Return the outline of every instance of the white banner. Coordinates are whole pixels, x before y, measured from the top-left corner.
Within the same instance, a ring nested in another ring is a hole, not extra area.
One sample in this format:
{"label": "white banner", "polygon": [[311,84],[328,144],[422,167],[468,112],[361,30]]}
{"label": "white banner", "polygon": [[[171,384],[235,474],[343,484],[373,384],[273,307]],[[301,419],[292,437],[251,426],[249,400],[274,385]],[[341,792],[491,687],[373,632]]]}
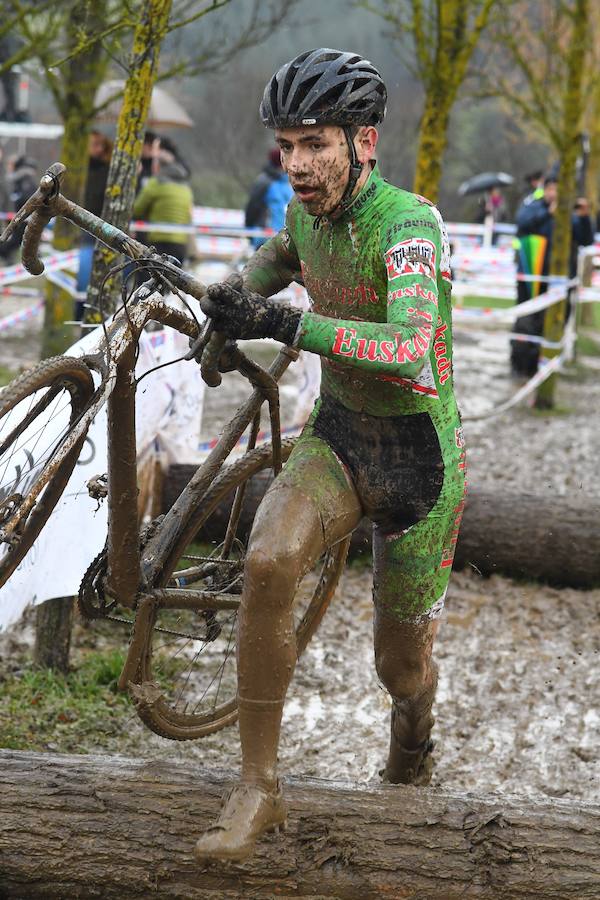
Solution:
{"label": "white banner", "polygon": [[[89,497],[86,484],[91,478],[107,472],[106,410],[104,406],[91,425],[81,455],[63,495],[39,537],[16,571],[0,590],[0,632],[19,619],[27,606],[39,604],[49,599],[76,594],[85,570],[104,545],[107,528],[106,501],[100,505]],[[198,442],[204,392],[198,366],[192,362],[180,362],[151,373],[140,382],[136,397],[136,426],[139,457],[154,449],[168,466],[171,462],[192,463],[198,461]],[[157,365],[184,356],[188,349],[188,338],[171,329],[142,334],[136,376],[140,375]],[[88,353],[97,345],[101,332],[95,329],[70,349],[68,355],[77,356]]]}

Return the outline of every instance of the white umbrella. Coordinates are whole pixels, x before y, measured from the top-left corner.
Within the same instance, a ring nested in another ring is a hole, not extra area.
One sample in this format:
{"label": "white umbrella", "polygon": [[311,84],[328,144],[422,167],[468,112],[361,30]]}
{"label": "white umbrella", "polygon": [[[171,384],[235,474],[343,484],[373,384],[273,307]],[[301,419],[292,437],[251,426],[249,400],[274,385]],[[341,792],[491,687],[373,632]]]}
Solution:
{"label": "white umbrella", "polygon": [[[175,127],[192,127],[194,123],[180,104],[162,88],[154,86],[152,92],[151,100],[146,125],[150,127],[162,128]],[[96,117],[98,120],[109,121],[117,121],[122,104],[122,94],[126,83],[122,80],[111,80],[100,85],[96,94],[95,101],[96,108],[101,107]]]}

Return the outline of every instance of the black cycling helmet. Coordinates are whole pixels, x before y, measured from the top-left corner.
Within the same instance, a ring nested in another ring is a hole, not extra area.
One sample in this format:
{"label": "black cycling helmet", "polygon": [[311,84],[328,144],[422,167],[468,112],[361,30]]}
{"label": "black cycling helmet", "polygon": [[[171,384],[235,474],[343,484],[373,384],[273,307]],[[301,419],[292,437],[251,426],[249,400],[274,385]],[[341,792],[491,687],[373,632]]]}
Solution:
{"label": "black cycling helmet", "polygon": [[[353,139],[359,125],[374,125],[383,121],[386,109],[387,91],[380,74],[371,62],[354,53],[327,48],[320,48],[303,53],[281,67],[267,84],[260,107],[260,114],[263,124],[270,128],[282,128],[321,124],[337,125],[343,128],[348,147],[350,162],[348,181],[339,206],[342,211],[348,209],[353,201],[353,192],[363,168],[358,160]],[[319,226],[321,215],[315,219],[315,227]]]}
{"label": "black cycling helmet", "polygon": [[281,67],[267,84],[260,107],[260,115],[264,125],[271,128],[284,128],[321,123],[345,126],[374,125],[382,121],[385,115],[387,92],[381,76],[372,63],[355,53],[326,48],[320,48],[303,53]]}

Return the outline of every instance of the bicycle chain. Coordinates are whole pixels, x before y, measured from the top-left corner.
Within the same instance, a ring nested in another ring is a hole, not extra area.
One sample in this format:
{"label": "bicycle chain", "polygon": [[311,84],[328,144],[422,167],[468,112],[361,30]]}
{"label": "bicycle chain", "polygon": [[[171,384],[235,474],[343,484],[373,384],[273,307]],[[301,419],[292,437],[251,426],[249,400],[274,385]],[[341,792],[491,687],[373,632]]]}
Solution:
{"label": "bicycle chain", "polygon": [[77,598],[77,603],[80,614],[87,619],[94,619],[105,618],[117,605],[116,600],[106,603],[106,599],[103,586],[103,580],[107,572],[107,553],[106,545],[102,552],[91,562],[82,579]]}

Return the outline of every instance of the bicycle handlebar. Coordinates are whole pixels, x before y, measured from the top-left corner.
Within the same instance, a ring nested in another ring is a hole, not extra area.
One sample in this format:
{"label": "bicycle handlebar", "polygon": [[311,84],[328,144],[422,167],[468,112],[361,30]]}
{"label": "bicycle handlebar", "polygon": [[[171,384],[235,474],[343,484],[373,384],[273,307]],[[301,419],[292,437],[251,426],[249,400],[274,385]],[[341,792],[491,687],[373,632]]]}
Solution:
{"label": "bicycle handlebar", "polygon": [[[133,260],[144,259],[159,263],[163,274],[179,289],[199,300],[206,294],[206,286],[201,282],[148,247],[135,240],[120,229],[64,197],[60,192],[61,183],[67,168],[61,163],[53,163],[40,180],[38,189],[17,212],[0,236],[0,242],[7,240],[26,220],[27,222],[22,241],[22,262],[27,271],[36,276],[43,274],[44,266],[39,254],[39,247],[43,230],[53,217],[61,216],[87,232],[114,251],[123,254]],[[218,370],[219,355],[226,342],[225,336],[213,332],[210,323],[203,331],[204,344],[201,364],[202,378],[211,386],[218,386],[221,382],[221,376]]]}

